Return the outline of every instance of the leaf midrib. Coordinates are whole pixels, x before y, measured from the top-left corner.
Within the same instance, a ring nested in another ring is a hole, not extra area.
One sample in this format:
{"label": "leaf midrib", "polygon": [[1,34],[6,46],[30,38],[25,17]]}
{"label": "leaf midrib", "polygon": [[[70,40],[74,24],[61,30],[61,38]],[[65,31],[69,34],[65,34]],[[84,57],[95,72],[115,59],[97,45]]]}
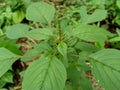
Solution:
{"label": "leaf midrib", "polygon": [[[40,90],[42,90],[43,87],[48,74],[51,64],[52,60],[50,56],[50,59],[48,63],[49,63],[46,71],[44,77],[43,82],[42,82]],[[52,56],[52,58],[53,58],[53,57]]]}
{"label": "leaf midrib", "polygon": [[97,60],[92,58],[91,60],[94,60],[99,63],[102,64],[102,65],[112,69],[112,70],[116,71],[120,73],[120,70],[118,70],[112,67],[111,66],[101,62]]}

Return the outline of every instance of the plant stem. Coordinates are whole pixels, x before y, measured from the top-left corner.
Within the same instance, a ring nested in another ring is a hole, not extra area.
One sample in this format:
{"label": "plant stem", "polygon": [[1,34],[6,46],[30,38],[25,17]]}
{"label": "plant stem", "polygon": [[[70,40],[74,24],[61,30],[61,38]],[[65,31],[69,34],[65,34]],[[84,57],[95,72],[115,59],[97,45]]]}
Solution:
{"label": "plant stem", "polygon": [[58,27],[59,33],[58,31],[59,37],[59,42],[63,41],[62,40],[62,32],[61,27],[60,20],[58,20]]}

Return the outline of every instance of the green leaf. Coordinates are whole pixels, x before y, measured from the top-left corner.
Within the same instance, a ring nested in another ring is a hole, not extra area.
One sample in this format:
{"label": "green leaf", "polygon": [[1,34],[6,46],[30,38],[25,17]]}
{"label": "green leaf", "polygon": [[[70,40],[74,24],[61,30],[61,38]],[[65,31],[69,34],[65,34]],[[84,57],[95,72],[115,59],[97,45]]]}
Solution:
{"label": "green leaf", "polygon": [[15,24],[13,25],[8,27],[5,33],[8,38],[13,39],[17,39],[23,37],[25,37],[27,32],[28,32],[29,28],[30,27],[24,24]]}
{"label": "green leaf", "polygon": [[[0,16],[0,27],[3,25],[4,21],[4,16],[5,18],[4,14],[1,14]],[[0,9],[1,9],[1,8],[0,7]],[[1,10],[0,12],[1,13]],[[2,33],[1,32],[1,34],[2,34]]]}
{"label": "green leaf", "polygon": [[99,5],[103,4],[104,5],[105,4],[105,0],[100,1],[102,0],[91,0],[92,4],[95,5]]}
{"label": "green leaf", "polygon": [[116,31],[118,35],[119,37],[120,35],[120,29],[117,28]]}
{"label": "green leaf", "polygon": [[[81,68],[74,65],[72,65],[67,69],[68,77],[69,81],[70,80],[71,85],[74,89],[72,90],[92,90],[92,87],[90,82],[85,76],[85,74],[84,74],[82,69]],[[87,83],[87,88],[86,86]],[[78,68],[79,68],[79,69],[78,70]]]}
{"label": "green leaf", "polygon": [[43,1],[41,0],[22,0],[23,3],[25,7],[27,7],[35,2]]}
{"label": "green leaf", "polygon": [[74,29],[72,33],[73,33],[74,36],[86,41],[97,42],[103,42],[108,39],[107,38],[107,37],[109,34],[110,33],[105,30],[96,26],[86,25],[82,25],[84,24],[80,25]]}
{"label": "green leaf", "polygon": [[17,43],[12,41],[12,40],[9,41],[8,39],[8,41],[4,39],[0,39],[0,47],[3,47],[7,49],[16,54],[21,55],[21,51],[20,51],[18,46],[14,43]]}
{"label": "green leaf", "polygon": [[[68,54],[72,54],[75,55],[73,54],[78,54],[75,48],[73,47],[69,47],[68,50]],[[70,55],[66,58],[68,58],[69,62],[76,62],[78,58],[79,57],[74,57],[71,55]]]}
{"label": "green leaf", "polygon": [[0,36],[4,35],[3,31],[0,29]]}
{"label": "green leaf", "polygon": [[63,42],[60,42],[57,47],[57,48],[59,52],[63,57],[59,58],[63,61],[63,64],[67,67],[68,67],[68,63],[67,54],[67,44]]}
{"label": "green leaf", "polygon": [[1,77],[1,81],[2,80],[6,82],[13,83],[13,72],[12,71],[8,71]]}
{"label": "green leaf", "polygon": [[0,79],[0,90],[3,90],[1,89],[6,83],[6,82]]}
{"label": "green leaf", "polygon": [[116,42],[120,41],[120,29],[117,28],[116,30],[117,34],[117,36],[110,39],[109,41],[112,42]]}
{"label": "green leaf", "polygon": [[1,88],[3,89],[0,89],[1,90],[8,90],[5,88]]}
{"label": "green leaf", "polygon": [[66,43],[62,42],[60,42],[57,47],[57,48],[61,55],[66,56],[67,54],[67,47]]}
{"label": "green leaf", "polygon": [[23,11],[15,11],[12,16],[13,21],[14,23],[18,23],[22,21],[23,20],[25,16]]}
{"label": "green leaf", "polygon": [[73,90],[73,87],[72,89],[71,85],[68,84],[67,86],[66,84],[64,90]]}
{"label": "green leaf", "polygon": [[104,90],[119,90],[120,86],[119,84],[120,80],[120,52],[119,50],[111,49],[106,49],[99,51],[89,56],[92,58],[91,61],[92,72],[95,78],[100,85],[104,88],[106,89]]}
{"label": "green leaf", "polygon": [[120,0],[117,0],[116,3],[117,6],[120,10]]}
{"label": "green leaf", "polygon": [[31,30],[30,32],[29,30],[29,26],[24,24],[14,24],[16,25],[9,26],[6,31],[6,33],[5,33],[8,38],[13,39],[17,39],[22,37],[26,37],[31,38],[37,40],[48,39],[53,35],[51,30],[47,28],[41,28],[43,29],[40,28]]}
{"label": "green leaf", "polygon": [[104,20],[107,16],[107,11],[106,10],[98,9],[97,9],[90,15],[87,14],[86,7],[82,6],[84,7],[81,7],[80,13],[81,17],[81,22],[85,24],[92,23]]}
{"label": "green leaf", "polygon": [[1,90],[8,90],[5,88],[1,88],[3,89],[0,89]]}
{"label": "green leaf", "polygon": [[6,73],[10,68],[11,66],[19,57],[11,52],[5,48],[0,48],[0,77]]}
{"label": "green leaf", "polygon": [[44,2],[38,2],[34,3],[30,5],[29,6],[27,9],[26,14],[26,18],[29,20],[36,21],[34,22],[39,22],[45,24],[50,24],[54,16],[55,10],[54,6],[46,3]]}
{"label": "green leaf", "polygon": [[[80,86],[81,84],[81,89],[79,90],[93,90],[92,85],[88,78],[86,77],[85,76],[85,75],[81,77],[80,82],[81,80]],[[86,87],[86,85],[87,85],[87,86]]]}
{"label": "green leaf", "polygon": [[115,37],[109,40],[111,42],[116,42],[120,41],[120,37]]}
{"label": "green leaf", "polygon": [[[71,47],[75,45],[78,41],[77,37],[76,39],[72,39],[68,41],[67,42],[68,47]],[[67,35],[67,37],[68,37],[68,36]]]}
{"label": "green leaf", "polygon": [[23,85],[23,89],[21,90],[63,90],[64,86],[65,86],[66,76],[66,71],[64,66],[56,57],[52,56],[47,56],[46,55],[42,56],[39,60],[33,62],[28,68],[25,73],[22,85]]}
{"label": "green leaf", "polygon": [[[44,42],[39,43],[41,44],[34,45],[34,49],[30,50],[29,50],[24,54],[23,58],[20,58],[24,61],[26,61],[33,60],[37,57],[41,55],[41,53],[45,52],[49,50],[53,50],[52,49],[49,45],[48,43],[43,41]],[[29,58],[24,58],[24,57],[28,57]]]}
{"label": "green leaf", "polygon": [[39,40],[48,39],[53,35],[51,30],[47,28],[41,28],[43,29],[37,28],[39,29],[35,29],[30,31],[25,35],[29,38],[33,38],[31,39]]}
{"label": "green leaf", "polygon": [[89,52],[94,52],[100,50],[94,45],[89,43],[83,42],[78,42],[75,46],[76,49]]}

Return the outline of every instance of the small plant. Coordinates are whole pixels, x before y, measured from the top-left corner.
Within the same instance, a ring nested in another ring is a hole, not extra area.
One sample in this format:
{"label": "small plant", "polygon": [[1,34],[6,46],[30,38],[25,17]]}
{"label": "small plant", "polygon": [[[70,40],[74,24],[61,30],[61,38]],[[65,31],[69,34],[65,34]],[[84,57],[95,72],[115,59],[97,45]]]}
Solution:
{"label": "small plant", "polygon": [[[50,4],[41,1],[32,3],[27,7],[26,12],[26,19],[31,23],[25,24],[20,23],[14,24],[8,27],[5,32],[1,32],[1,41],[0,46],[1,44],[0,51],[0,87],[4,86],[6,82],[12,82],[13,73],[10,68],[15,61],[19,59],[25,63],[30,62],[28,67],[23,73],[22,90],[95,90],[91,82],[86,75],[87,75],[87,72],[91,72],[91,75],[100,86],[106,90],[119,90],[120,71],[119,66],[120,68],[120,51],[115,49],[105,49],[105,42],[110,41],[113,36],[114,35],[106,30],[95,25],[87,25],[90,23],[96,22],[104,20],[107,16],[107,10],[97,9],[91,14],[87,14],[87,10],[84,6],[80,8],[80,12],[74,8],[71,9],[72,13],[68,12],[67,15],[69,16],[61,16],[61,13],[55,9],[54,5]],[[15,42],[20,38],[27,38],[26,44],[32,47],[23,54],[19,50],[19,45]],[[76,23],[75,18],[71,19],[72,15],[76,15],[80,17]],[[8,74],[11,78],[5,78]],[[73,9],[77,11],[72,12]]]}

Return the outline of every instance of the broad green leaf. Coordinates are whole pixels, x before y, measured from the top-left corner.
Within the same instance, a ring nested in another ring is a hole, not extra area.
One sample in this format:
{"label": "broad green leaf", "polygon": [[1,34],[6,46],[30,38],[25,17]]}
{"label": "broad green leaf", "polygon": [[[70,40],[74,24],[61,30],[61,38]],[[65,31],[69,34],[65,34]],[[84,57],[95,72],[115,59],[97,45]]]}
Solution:
{"label": "broad green leaf", "polygon": [[109,32],[108,32],[105,30],[96,26],[86,25],[82,25],[84,24],[78,26],[72,31],[74,32],[72,32],[74,36],[86,41],[97,42],[105,42],[103,41],[107,40],[107,36],[109,36]]}
{"label": "broad green leaf", "polygon": [[26,18],[29,20],[36,21],[34,22],[39,22],[45,24],[50,24],[54,16],[55,10],[54,6],[44,2],[37,2],[35,3],[34,3],[30,5],[29,6],[27,9],[26,14]]}
{"label": "broad green leaf", "polygon": [[66,76],[66,71],[64,66],[56,57],[52,56],[48,56],[44,55],[45,56],[42,56],[39,60],[35,61],[30,65],[26,71],[24,76],[22,86],[23,84],[22,90],[63,90],[64,86],[65,86]]}
{"label": "broad green leaf", "polygon": [[107,11],[105,10],[100,9],[96,9],[91,15],[88,15],[85,7],[81,7],[80,13],[81,15],[81,22],[85,24],[92,23],[104,20],[107,16]]}
{"label": "broad green leaf", "polygon": [[44,28],[40,29],[41,28],[31,30],[30,32],[29,30],[29,26],[28,26],[24,24],[14,24],[16,25],[9,26],[7,30],[6,29],[6,33],[5,33],[8,38],[13,39],[17,39],[22,37],[26,37],[31,38],[36,40],[49,39],[51,35],[52,36],[53,35],[51,30],[47,28]]}
{"label": "broad green leaf", "polygon": [[13,72],[12,71],[8,71],[1,77],[1,81],[2,80],[6,82],[13,83]]}
{"label": "broad green leaf", "polygon": [[[34,45],[34,49],[30,50],[27,51],[24,55],[22,59],[24,61],[34,60],[35,58],[40,56],[41,54],[41,53],[45,52],[49,50],[53,50],[52,49],[49,45],[48,43],[43,41],[44,42],[39,43],[41,44]],[[29,58],[26,58],[27,57]]]}
{"label": "broad green leaf", "polygon": [[25,35],[29,38],[31,38],[37,40],[48,39],[53,35],[51,30],[47,28],[41,28],[43,29],[38,28],[40,29],[35,29],[30,31]]}
{"label": "broad green leaf", "polygon": [[10,68],[11,66],[19,57],[11,52],[5,48],[0,48],[0,77],[6,73]]}
{"label": "broad green leaf", "polygon": [[91,55],[90,54],[91,61],[92,73],[95,78],[100,85],[104,88],[106,89],[104,90],[119,90],[120,86],[119,84],[120,80],[120,52],[119,50],[111,49],[106,49],[99,51]]}
{"label": "broad green leaf", "polygon": [[28,32],[29,28],[30,27],[24,24],[15,24],[13,25],[8,27],[5,33],[8,38],[13,39],[17,39],[23,37],[25,37],[27,32]]}
{"label": "broad green leaf", "polygon": [[78,42],[75,46],[75,48],[80,50],[90,52],[94,52],[100,50],[94,45],[89,43],[83,42]]}
{"label": "broad green leaf", "polygon": [[117,0],[116,3],[117,6],[120,10],[120,0]]}

